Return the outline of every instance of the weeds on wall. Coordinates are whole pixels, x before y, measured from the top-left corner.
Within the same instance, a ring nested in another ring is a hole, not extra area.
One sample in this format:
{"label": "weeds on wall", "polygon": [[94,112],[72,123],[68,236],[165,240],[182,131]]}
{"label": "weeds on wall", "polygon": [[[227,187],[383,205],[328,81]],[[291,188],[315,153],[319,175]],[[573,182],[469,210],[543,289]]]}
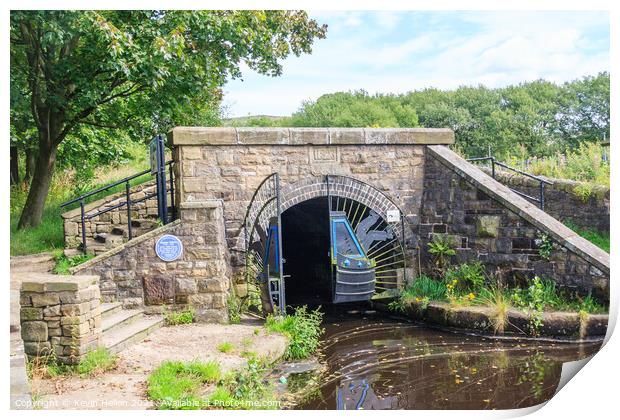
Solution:
{"label": "weeds on wall", "polygon": [[540,231],[537,237],[537,242],[539,254],[545,261],[549,261],[551,255],[554,248],[553,243],[549,235]]}
{"label": "weeds on wall", "polygon": [[164,320],[167,325],[172,325],[189,324],[195,322],[196,312],[194,308],[191,306],[183,310],[177,311],[166,311],[164,314]]}

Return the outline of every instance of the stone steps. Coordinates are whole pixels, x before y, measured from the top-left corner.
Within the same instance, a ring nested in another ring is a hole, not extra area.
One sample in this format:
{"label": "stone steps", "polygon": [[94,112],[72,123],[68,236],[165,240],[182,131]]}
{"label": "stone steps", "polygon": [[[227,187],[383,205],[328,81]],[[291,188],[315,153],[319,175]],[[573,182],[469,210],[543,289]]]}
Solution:
{"label": "stone steps", "polygon": [[[115,226],[108,232],[97,233],[92,237],[87,237],[86,242],[88,252],[98,255],[119,246],[128,241],[128,228],[126,224],[122,226]],[[132,238],[136,238],[153,230],[159,226],[157,219],[150,219],[136,219],[131,221],[132,231]],[[65,250],[65,254],[71,253],[72,256],[82,251]]]}
{"label": "stone steps", "polygon": [[110,353],[115,354],[147,337],[150,333],[163,325],[163,317],[159,316],[145,316],[142,309],[127,310],[122,308],[121,303],[117,302],[108,303],[102,304],[102,345],[110,351]]}

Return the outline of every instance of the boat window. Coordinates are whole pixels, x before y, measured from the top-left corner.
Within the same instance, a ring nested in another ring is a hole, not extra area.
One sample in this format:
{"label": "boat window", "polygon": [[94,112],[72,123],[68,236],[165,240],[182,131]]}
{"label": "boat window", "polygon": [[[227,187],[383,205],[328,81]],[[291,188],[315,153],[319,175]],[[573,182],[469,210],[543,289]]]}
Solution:
{"label": "boat window", "polygon": [[362,250],[349,225],[346,220],[341,219],[333,220],[333,234],[332,243],[334,247],[334,256],[340,254],[349,257],[363,257],[364,255]]}

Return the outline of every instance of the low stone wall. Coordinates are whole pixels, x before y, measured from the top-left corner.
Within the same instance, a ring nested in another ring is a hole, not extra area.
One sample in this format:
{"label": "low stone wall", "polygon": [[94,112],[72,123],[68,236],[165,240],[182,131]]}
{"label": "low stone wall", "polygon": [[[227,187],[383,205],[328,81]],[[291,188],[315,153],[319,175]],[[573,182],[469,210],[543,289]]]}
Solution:
{"label": "low stone wall", "polygon": [[24,342],[25,353],[31,357],[45,356],[53,352],[58,361],[67,364],[76,364],[85,353],[99,346],[101,334],[101,317],[100,296],[97,276],[61,276],[39,273],[18,273],[21,278],[20,304],[21,335]]}
{"label": "low stone wall", "polygon": [[[160,312],[164,310],[166,305],[192,306],[196,311],[198,320],[206,322],[225,322],[228,318],[226,306],[229,284],[229,273],[222,207],[221,200],[185,203],[180,206],[181,219],[159,228],[96,257],[71,270],[76,274],[96,274],[100,276],[103,301],[121,301],[125,307],[139,307],[146,305],[147,311]],[[171,262],[164,262],[156,255],[155,246],[157,239],[165,234],[177,235],[183,245],[183,253],[178,260]]]}
{"label": "low stone wall", "polygon": [[[434,235],[445,234],[457,252],[451,262],[481,261],[490,273],[494,274],[507,284],[521,286],[536,275],[553,279],[560,288],[576,292],[583,296],[590,294],[604,302],[609,302],[609,255],[581,237],[547,214],[457,155],[446,147],[429,146],[425,164],[424,189],[420,218],[419,234],[422,263],[430,268],[432,257],[428,252],[428,243],[433,240]],[[541,242],[540,233],[547,234],[554,247],[548,259],[540,253]]]}
{"label": "low stone wall", "polygon": [[[522,336],[536,336],[579,339],[601,339],[606,335],[608,323],[608,314],[590,314],[586,316],[582,316],[574,312],[544,312],[541,316],[541,325],[539,330],[535,333],[530,330],[530,314],[519,310],[511,309],[507,312],[503,331],[497,331],[495,324],[496,313],[494,309],[489,307],[453,307],[448,303],[432,302],[427,305],[421,303],[413,302],[406,307],[406,312],[412,319],[425,321],[431,324],[494,334],[502,334]],[[380,305],[380,309],[385,309]]]}
{"label": "low stone wall", "polygon": [[[127,239],[128,235],[127,220],[127,209],[125,205],[100,215],[84,221],[87,241],[94,241],[97,235],[108,235],[113,232],[118,232],[119,239]],[[137,221],[149,219],[154,222],[146,226],[137,226],[141,223],[136,223],[133,232],[134,238],[152,229],[158,216],[157,197],[153,197],[132,205],[132,220]],[[82,243],[81,212],[79,207],[62,214],[64,229],[65,248],[76,248]],[[85,205],[85,215],[94,214],[102,210],[111,208],[126,201],[126,192],[120,192],[91,203]],[[130,188],[132,201],[136,201],[156,192],[155,181],[149,181]],[[114,246],[120,244],[115,242]]]}
{"label": "low stone wall", "polygon": [[[571,220],[577,225],[600,231],[609,232],[610,228],[610,188],[601,185],[593,187],[589,196],[582,198],[576,191],[585,183],[571,180],[546,178],[554,185],[545,185],[545,211],[555,218],[561,221]],[[521,175],[496,168],[496,179],[508,186],[533,197],[539,198],[539,182]],[[485,172],[491,173],[486,169]]]}

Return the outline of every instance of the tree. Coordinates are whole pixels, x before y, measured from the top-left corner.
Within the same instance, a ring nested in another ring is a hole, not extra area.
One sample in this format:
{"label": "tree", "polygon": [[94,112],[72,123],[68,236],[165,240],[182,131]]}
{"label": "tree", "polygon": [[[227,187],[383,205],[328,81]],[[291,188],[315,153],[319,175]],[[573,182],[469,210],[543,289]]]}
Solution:
{"label": "tree", "polygon": [[[18,224],[20,228],[39,225],[55,167],[59,146],[85,126],[106,129],[116,129],[129,126],[134,130],[145,130],[204,117],[205,108],[217,104],[221,96],[221,87],[228,79],[241,77],[240,64],[267,75],[276,76],[283,72],[280,60],[291,54],[309,53],[314,40],[325,36],[326,28],[299,11],[12,11],[10,21],[12,82],[19,83],[19,89],[27,94],[30,113],[36,129],[36,162],[29,193]],[[156,115],[156,121],[148,123]]]}

